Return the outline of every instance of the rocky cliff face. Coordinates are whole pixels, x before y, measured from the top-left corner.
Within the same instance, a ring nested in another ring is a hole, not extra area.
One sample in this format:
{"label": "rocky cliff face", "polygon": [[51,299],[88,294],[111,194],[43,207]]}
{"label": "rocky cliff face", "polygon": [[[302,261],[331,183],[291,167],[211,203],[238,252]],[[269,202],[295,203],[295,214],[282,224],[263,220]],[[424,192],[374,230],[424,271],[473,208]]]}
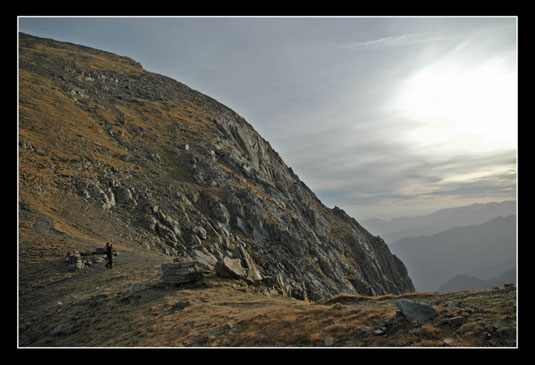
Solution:
{"label": "rocky cliff face", "polygon": [[155,250],[167,255],[208,260],[240,259],[252,283],[276,278],[284,281],[290,296],[315,299],[342,292],[368,294],[397,293],[415,291],[404,264],[390,252],[384,241],[372,235],[340,208],[326,208],[252,126],[236,113],[213,99],[169,78],[145,71],[140,64],[128,58],[81,46],[19,34],[19,209],[38,212],[52,219],[58,229],[73,236],[112,241],[117,245],[134,250]]}

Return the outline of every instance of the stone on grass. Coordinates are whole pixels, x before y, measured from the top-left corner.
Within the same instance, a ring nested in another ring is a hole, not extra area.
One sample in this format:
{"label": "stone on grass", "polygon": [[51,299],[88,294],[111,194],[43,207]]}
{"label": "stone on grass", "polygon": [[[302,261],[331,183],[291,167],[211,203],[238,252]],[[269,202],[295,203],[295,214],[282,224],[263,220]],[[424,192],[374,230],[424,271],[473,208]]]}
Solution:
{"label": "stone on grass", "polygon": [[414,321],[418,322],[420,324],[430,321],[438,315],[438,313],[432,305],[427,303],[420,303],[407,299],[398,299],[395,303],[399,308],[407,320],[411,323]]}

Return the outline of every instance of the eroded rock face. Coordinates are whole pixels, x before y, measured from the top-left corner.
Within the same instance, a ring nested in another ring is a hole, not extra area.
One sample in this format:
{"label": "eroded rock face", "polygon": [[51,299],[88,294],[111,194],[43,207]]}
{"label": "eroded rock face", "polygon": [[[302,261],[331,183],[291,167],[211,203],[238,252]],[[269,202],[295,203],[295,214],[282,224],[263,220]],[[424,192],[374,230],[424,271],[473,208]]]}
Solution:
{"label": "eroded rock face", "polygon": [[[172,79],[145,71],[133,60],[97,50],[20,34],[20,128],[24,146],[21,150],[21,196],[53,188],[60,194],[72,194],[92,212],[102,234],[113,234],[146,249],[173,256],[188,255],[197,250],[197,257],[206,267],[231,271],[232,275],[252,281],[261,281],[268,277],[284,279],[284,291],[312,299],[331,296],[341,292],[374,295],[415,291],[403,262],[391,253],[383,240],[371,234],[340,208],[328,209],[246,120],[224,105]],[[41,128],[39,113],[33,106],[44,101],[52,106],[63,119],[53,128]],[[53,184],[42,186],[26,172],[26,166],[47,166],[43,159],[50,162],[50,170],[40,168],[40,176],[49,176]],[[60,180],[55,173],[58,167],[63,172]],[[69,155],[62,154],[67,148]]]}

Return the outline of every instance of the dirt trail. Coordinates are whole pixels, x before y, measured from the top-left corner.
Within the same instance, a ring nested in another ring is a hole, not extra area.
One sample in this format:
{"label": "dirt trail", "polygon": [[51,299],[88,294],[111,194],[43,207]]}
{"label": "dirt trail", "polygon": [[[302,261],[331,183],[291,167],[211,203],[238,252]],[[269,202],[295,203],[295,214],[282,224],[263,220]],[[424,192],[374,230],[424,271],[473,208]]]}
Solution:
{"label": "dirt trail", "polygon": [[72,250],[81,251],[93,251],[98,247],[104,246],[89,240],[69,235],[54,228],[53,219],[38,213],[21,210],[19,217],[21,223],[19,251],[19,309],[22,313],[57,302],[70,295],[75,297],[90,296],[101,291],[105,288],[109,291],[119,291],[132,280],[149,278],[145,273],[151,272],[156,279],[161,263],[170,262],[171,258],[150,252],[138,252],[128,247],[116,246],[118,256],[114,257],[113,269],[107,269],[104,262],[94,264],[80,271],[70,272],[62,261],[68,251]]}

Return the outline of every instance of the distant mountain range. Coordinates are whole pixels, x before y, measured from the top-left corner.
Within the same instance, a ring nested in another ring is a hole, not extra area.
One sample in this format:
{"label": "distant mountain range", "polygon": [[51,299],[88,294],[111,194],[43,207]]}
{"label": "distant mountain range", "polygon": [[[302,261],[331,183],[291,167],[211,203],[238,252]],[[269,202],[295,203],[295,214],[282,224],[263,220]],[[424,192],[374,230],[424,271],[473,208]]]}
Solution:
{"label": "distant mountain range", "polygon": [[497,217],[503,217],[516,214],[516,201],[505,201],[503,202],[497,202],[481,204],[478,203],[467,206],[452,208],[442,209],[428,215],[412,217],[402,217],[391,220],[373,219],[361,221],[361,224],[365,227],[373,234],[378,235],[388,243],[391,243],[407,237],[412,237],[432,235],[454,227],[460,227],[481,224]]}
{"label": "distant mountain range", "polygon": [[440,292],[445,292],[465,290],[486,289],[502,286],[508,283],[516,283],[516,269],[513,268],[504,272],[500,275],[486,280],[482,280],[476,277],[468,275],[458,275],[448,281],[436,290]]}
{"label": "distant mountain range", "polygon": [[506,217],[498,217],[482,224],[463,227],[454,227],[434,235],[404,238],[389,245],[391,251],[404,262],[415,287],[419,291],[436,291],[457,275],[478,275],[479,280],[499,275],[505,271],[516,267],[516,215],[510,215]]}

